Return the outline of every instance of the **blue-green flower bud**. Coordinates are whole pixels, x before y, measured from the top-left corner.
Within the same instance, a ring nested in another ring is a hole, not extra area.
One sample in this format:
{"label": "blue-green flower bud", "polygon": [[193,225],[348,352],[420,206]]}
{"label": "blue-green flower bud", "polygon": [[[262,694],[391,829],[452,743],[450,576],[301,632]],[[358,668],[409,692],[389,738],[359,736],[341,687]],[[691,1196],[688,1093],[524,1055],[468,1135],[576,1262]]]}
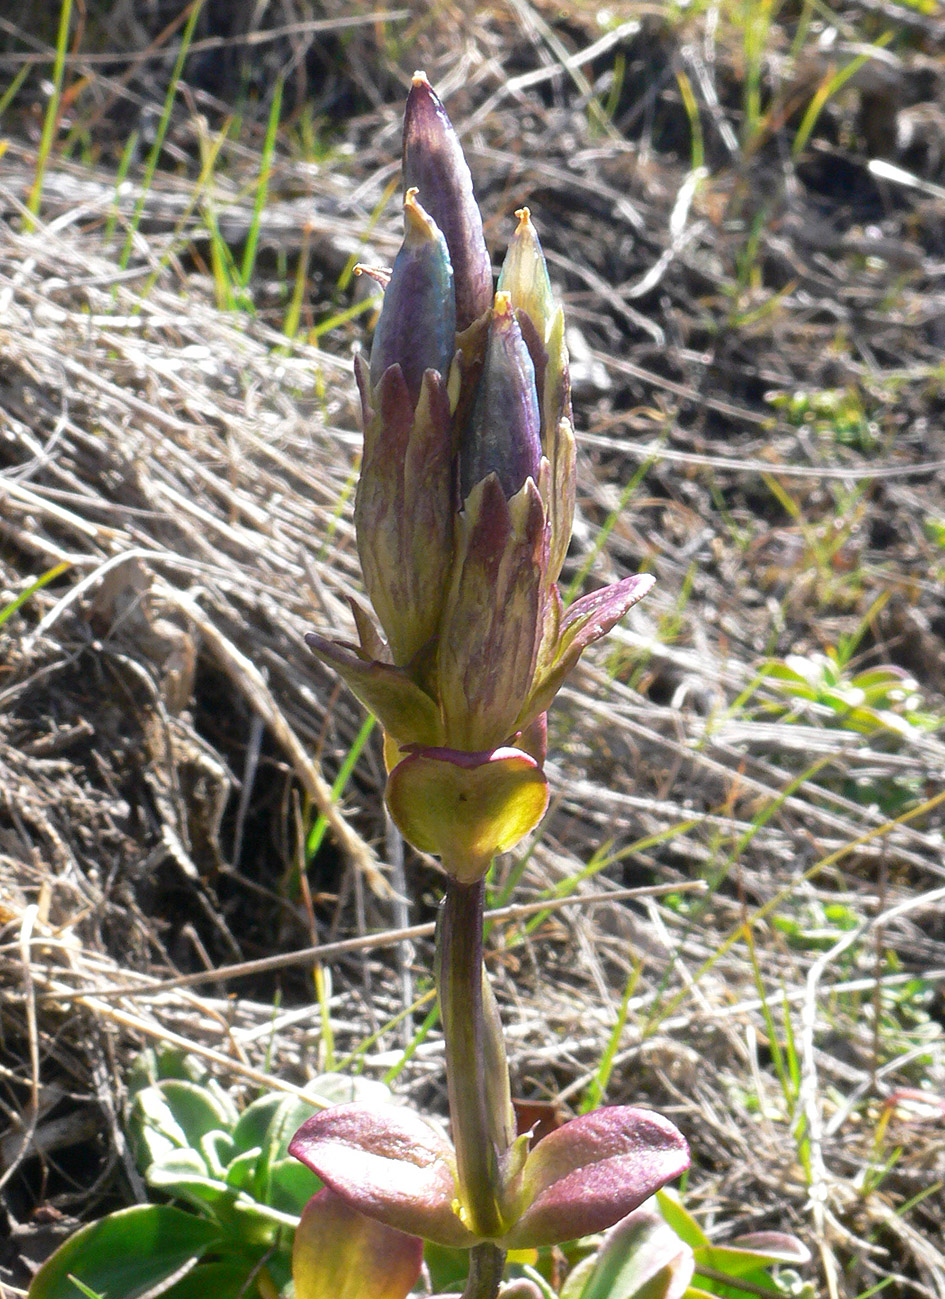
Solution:
{"label": "blue-green flower bud", "polygon": [[507,499],[516,494],[530,476],[537,483],[541,458],[540,414],[534,366],[507,293],[497,292],[483,366],[470,421],[460,450],[460,491],[464,501],[475,486],[491,473],[495,473]]}
{"label": "blue-green flower bud", "polygon": [[435,222],[416,201],[416,189],[408,189],[404,201],[405,237],[394,263],[376,329],[371,353],[370,374],[372,385],[377,386],[386,370],[399,364],[412,402],[416,406],[424,372],[431,369],[445,375],[452,359],[455,345],[456,313],[452,266],[445,239]]}
{"label": "blue-green flower bud", "polygon": [[509,292],[513,308],[526,312],[531,319],[542,343],[546,342],[549,326],[557,308],[552,291],[545,260],[537,233],[530,219],[529,209],[524,207],[516,211],[519,222],[509,246],[498,281],[497,290]]}

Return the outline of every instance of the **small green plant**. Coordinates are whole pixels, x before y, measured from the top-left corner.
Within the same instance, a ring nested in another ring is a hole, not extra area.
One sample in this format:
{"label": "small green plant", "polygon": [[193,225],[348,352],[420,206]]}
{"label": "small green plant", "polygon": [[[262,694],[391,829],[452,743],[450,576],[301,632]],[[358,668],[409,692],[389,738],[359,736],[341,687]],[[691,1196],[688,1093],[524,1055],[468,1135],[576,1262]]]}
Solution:
{"label": "small green plant", "polygon": [[854,385],[844,388],[809,391],[773,391],[765,394],[765,401],[793,426],[810,428],[819,438],[851,447],[867,455],[875,449],[879,441],[879,426],[867,409],[862,393]]}
{"label": "small green plant", "polygon": [[885,731],[902,737],[935,730],[941,726],[942,718],[927,709],[917,682],[907,671],[894,665],[884,664],[853,672],[838,650],[828,646],[827,651],[768,660],[764,665],[765,676],[785,698],[784,704],[772,703],[768,707],[788,723],[812,715],[827,724],[869,735]]}
{"label": "small green plant", "polygon": [[[560,1289],[560,1299],[705,1299],[709,1296],[734,1299],[761,1294],[767,1296],[813,1296],[810,1286],[803,1286],[796,1267],[808,1261],[809,1251],[794,1237],[776,1232],[753,1233],[722,1244],[711,1241],[674,1192],[663,1190],[599,1239],[594,1250],[575,1265]],[[541,1284],[540,1289],[549,1296],[555,1293]],[[541,1280],[531,1268],[525,1274]]]}
{"label": "small green plant", "polygon": [[281,1093],[262,1095],[239,1113],[230,1097],[194,1058],[177,1051],[147,1052],[136,1062],[130,1082],[126,1129],[138,1168],[159,1202],[125,1208],[79,1230],[42,1266],[29,1289],[29,1299],[75,1299],[82,1293],[121,1299],[160,1294],[170,1299],[274,1299],[289,1288],[292,1240],[302,1209],[321,1184],[313,1173],[287,1154],[288,1143],[298,1126],[324,1105],[385,1092],[383,1086],[327,1074],[314,1082],[312,1101]]}

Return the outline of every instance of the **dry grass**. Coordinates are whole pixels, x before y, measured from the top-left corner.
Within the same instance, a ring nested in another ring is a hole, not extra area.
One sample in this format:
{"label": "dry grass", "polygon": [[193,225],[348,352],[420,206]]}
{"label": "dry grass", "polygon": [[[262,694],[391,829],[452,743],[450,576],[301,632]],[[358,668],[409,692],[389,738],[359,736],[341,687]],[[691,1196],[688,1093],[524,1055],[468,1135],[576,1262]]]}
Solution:
{"label": "dry grass", "polygon": [[[301,100],[276,157],[251,313],[220,310],[209,273],[208,203],[232,246],[250,230],[261,124],[250,122],[195,199],[194,145],[219,109],[206,87],[184,95],[155,184],[115,195],[116,118],[159,92],[155,65],[82,68],[97,162],[52,158],[38,227],[23,220],[37,155],[24,110],[0,165],[0,610],[54,565],[65,567],[0,628],[0,1098],[11,1124],[0,1144],[3,1209],[27,1257],[49,1247],[48,1211],[88,1218],[141,1191],[121,1134],[122,1073],[143,1044],[186,1041],[238,1092],[304,1085],[326,1060],[318,1006],[311,1007],[312,945],[373,933],[377,948],[326,952],[336,1057],[360,1049],[364,1072],[381,1078],[402,1057],[404,999],[427,992],[428,938],[395,939],[405,911],[389,884],[392,851],[379,810],[382,762],[373,738],[341,803],[330,786],[361,724],[354,704],[304,650],[306,628],[343,629],[359,581],[349,508],[359,450],[348,351],[364,334],[360,317],[314,343],[279,332],[296,254],[308,250],[305,325],[327,319],[349,299],[335,288],[393,174],[403,79],[424,65],[463,131],[494,246],[508,235],[512,210],[528,199],[574,323],[575,392],[582,450],[579,521],[566,575],[591,584],[647,566],[660,585],[580,671],[555,708],[550,769],[556,800],[514,897],[537,900],[595,863],[567,908],[498,928],[491,960],[508,1027],[517,1094],[577,1105],[600,1065],[628,977],[636,980],[606,1100],[642,1100],[670,1112],[694,1146],[688,1204],[710,1224],[795,1230],[818,1251],[819,1291],[852,1297],[885,1279],[888,1293],[945,1295],[942,1113],[908,1100],[904,1088],[943,1097],[945,743],[936,729],[854,731],[825,704],[802,704],[786,719],[762,663],[859,638],[855,662],[907,668],[929,716],[945,717],[942,293],[942,162],[933,128],[906,139],[908,123],[931,122],[942,85],[938,19],[854,3],[837,16],[841,41],[876,39],[893,24],[887,79],[895,137],[886,156],[927,188],[876,179],[866,165],[889,105],[862,77],[831,100],[795,163],[790,144],[831,58],[812,37],[792,58],[788,23],[771,29],[762,68],[762,119],[747,137],[744,50],[727,9],[675,20],[658,6],[621,4],[613,37],[580,5],[564,20],[551,7],[510,3],[355,27],[344,37],[298,29],[265,46],[267,67],[286,60],[324,111],[336,132],[330,156],[305,155]],[[442,1111],[442,1044],[433,1031],[398,1076],[397,1091]],[[430,920],[437,881],[431,864],[407,858],[409,921]],[[706,173],[695,175],[681,73],[700,106]],[[652,881],[681,886],[675,899],[579,900]],[[397,246],[396,200],[365,244],[380,262]],[[306,830],[321,811],[331,833],[307,873],[299,870]],[[127,271],[117,259],[138,197],[144,210]],[[811,396],[806,416],[764,400],[768,391]],[[816,406],[825,390],[849,396],[841,417]],[[700,877],[712,885],[703,899],[683,888]]]}

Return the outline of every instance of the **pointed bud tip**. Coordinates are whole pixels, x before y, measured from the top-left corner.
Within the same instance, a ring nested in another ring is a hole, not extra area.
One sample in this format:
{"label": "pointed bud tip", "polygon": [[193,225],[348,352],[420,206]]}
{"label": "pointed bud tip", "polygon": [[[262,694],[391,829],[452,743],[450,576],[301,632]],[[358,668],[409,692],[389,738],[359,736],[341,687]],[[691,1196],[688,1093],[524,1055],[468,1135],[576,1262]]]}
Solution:
{"label": "pointed bud tip", "polygon": [[414,186],[407,189],[403,204],[405,227],[405,241],[412,243],[422,239],[432,241],[438,238],[440,233],[434,221],[417,200],[418,187]]}
{"label": "pointed bud tip", "polygon": [[519,235],[523,234],[530,228],[534,230],[530,217],[530,210],[527,206],[523,206],[515,211],[515,215],[518,220],[518,225],[515,231],[515,235]]}

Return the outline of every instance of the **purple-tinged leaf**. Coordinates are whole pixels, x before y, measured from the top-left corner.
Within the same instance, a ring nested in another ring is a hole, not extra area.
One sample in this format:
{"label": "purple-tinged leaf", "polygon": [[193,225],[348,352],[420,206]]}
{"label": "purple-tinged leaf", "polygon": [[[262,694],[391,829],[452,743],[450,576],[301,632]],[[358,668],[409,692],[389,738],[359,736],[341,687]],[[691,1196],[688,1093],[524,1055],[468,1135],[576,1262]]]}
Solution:
{"label": "purple-tinged leaf", "polygon": [[649,575],[642,574],[629,577],[584,597],[569,608],[562,618],[559,642],[550,663],[540,675],[519,720],[519,726],[527,725],[534,716],[546,710],[587,647],[607,633],[632,607],[650,591],[656,580]]}
{"label": "purple-tinged leaf", "polygon": [[521,1192],[524,1211],[503,1242],[507,1248],[549,1245],[605,1230],[627,1215],[668,1181],[684,1172],[689,1164],[688,1146],[672,1122],[653,1112],[627,1107],[608,1107],[574,1119],[538,1143],[526,1161]]}
{"label": "purple-tinged leaf", "polygon": [[330,1189],[323,1189],[308,1202],[295,1233],[292,1262],[295,1299],[405,1299],[418,1280],[422,1266],[423,1244],[418,1237],[405,1234],[359,1212]]}
{"label": "purple-tinged leaf", "polygon": [[439,1130],[412,1111],[391,1106],[354,1104],[334,1107],[312,1117],[299,1129],[289,1146],[289,1152],[309,1167],[343,1200],[363,1214],[407,1234],[419,1236],[447,1246],[466,1248],[477,1242],[453,1210],[456,1194],[453,1147]]}

